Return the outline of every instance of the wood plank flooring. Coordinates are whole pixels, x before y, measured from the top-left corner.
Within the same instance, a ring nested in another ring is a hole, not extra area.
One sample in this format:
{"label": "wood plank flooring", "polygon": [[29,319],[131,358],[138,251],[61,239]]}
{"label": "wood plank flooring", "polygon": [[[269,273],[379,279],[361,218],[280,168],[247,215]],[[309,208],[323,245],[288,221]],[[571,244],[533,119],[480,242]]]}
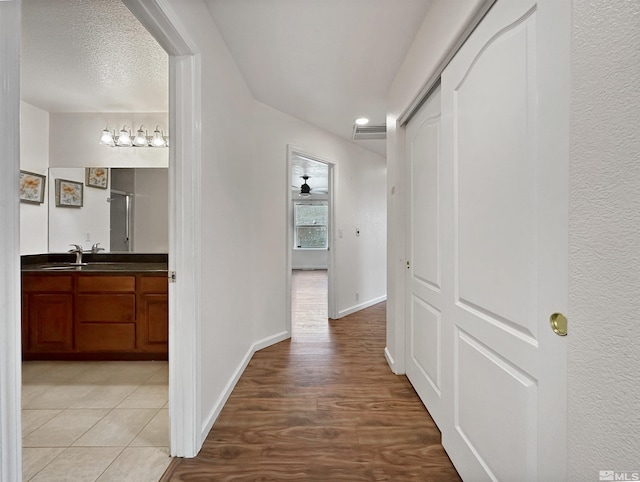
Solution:
{"label": "wood plank flooring", "polygon": [[327,320],[326,271],[293,271],[292,338],[256,353],[238,383],[196,458],[174,460],[163,476],[162,481],[454,481],[461,480],[440,444],[440,433],[406,378],[392,374],[384,358],[386,305],[381,303],[338,320]]}

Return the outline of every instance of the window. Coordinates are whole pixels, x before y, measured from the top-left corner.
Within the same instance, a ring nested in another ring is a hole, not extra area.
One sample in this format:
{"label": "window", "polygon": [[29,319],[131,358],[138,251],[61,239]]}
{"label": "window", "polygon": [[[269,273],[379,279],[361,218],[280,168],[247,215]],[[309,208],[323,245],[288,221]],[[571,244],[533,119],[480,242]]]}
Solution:
{"label": "window", "polygon": [[294,206],[294,247],[297,249],[327,249],[327,237],[328,202],[316,201],[314,202],[296,202]]}

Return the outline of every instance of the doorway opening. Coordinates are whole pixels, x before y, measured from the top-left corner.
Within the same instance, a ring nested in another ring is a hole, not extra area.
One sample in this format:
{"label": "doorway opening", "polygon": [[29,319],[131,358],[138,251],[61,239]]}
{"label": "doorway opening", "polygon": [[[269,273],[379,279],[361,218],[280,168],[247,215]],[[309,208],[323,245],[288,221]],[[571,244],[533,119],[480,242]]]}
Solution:
{"label": "doorway opening", "polygon": [[[23,363],[22,380],[23,384],[22,411],[24,474],[25,481],[33,476],[56,478],[56,471],[65,464],[67,454],[72,452],[76,468],[88,459],[85,455],[105,447],[124,447],[122,454],[144,451],[149,459],[157,462],[156,470],[160,470],[167,460],[170,442],[168,408],[168,363],[164,361],[77,361],[36,360]],[[35,162],[37,156],[40,164],[25,167],[48,175],[46,186],[53,194],[54,179],[63,178],[85,184],[82,208],[65,210],[55,206],[50,195],[47,203],[21,212],[27,218],[44,218],[46,235],[37,237],[40,243],[35,249],[23,250],[22,254],[66,252],[69,242],[77,242],[87,252],[93,244],[97,250],[115,252],[136,250],[132,243],[133,233],[139,230],[132,217],[133,190],[124,192],[121,198],[124,215],[118,217],[126,244],[118,245],[110,241],[110,211],[106,200],[110,182],[103,191],[85,181],[85,167],[104,167],[114,172],[114,165],[128,166],[123,171],[133,171],[128,165],[132,151],[120,150],[118,160],[108,148],[97,146],[95,156],[86,155],[78,148],[70,155],[52,154],[49,145],[58,136],[54,134],[67,125],[74,125],[79,138],[90,138],[104,126],[103,122],[121,122],[120,118],[130,116],[112,112],[103,106],[104,114],[79,113],[71,98],[58,96],[56,105],[47,104],[45,99],[25,95],[32,91],[23,89],[29,115],[22,118],[21,127],[29,132],[33,123],[43,123],[50,136],[38,145],[45,155],[34,156],[31,149],[22,149],[21,162]],[[22,2],[22,19],[29,28],[23,28],[23,35],[39,31],[43,22],[52,29],[61,24],[50,19],[49,6],[34,2]],[[162,215],[164,232],[159,237],[157,231],[140,237],[139,253],[166,253],[168,249],[167,220],[169,208],[165,205]],[[32,67],[38,62],[40,71],[49,65],[34,55],[28,60],[29,47],[37,36],[33,35],[22,41],[24,74],[22,80],[44,78],[52,90],[57,84],[47,75],[34,76]],[[72,319],[79,310],[48,293],[35,296],[47,300],[45,319]],[[128,322],[114,323],[110,335],[128,332],[118,339],[139,341],[144,335],[135,332]],[[153,288],[154,293],[144,299],[146,313],[153,309],[157,314],[166,308],[159,301],[158,289]],[[127,18],[130,25],[136,23],[126,7],[116,0],[101,7],[119,12],[118,19]],[[165,182],[154,186],[168,199],[167,162],[162,169]],[[168,79],[168,55],[161,46],[155,45],[164,55],[158,63]],[[64,215],[69,220],[73,214],[80,235],[58,220]],[[137,319],[144,300],[136,298],[128,306]],[[59,40],[80,44],[88,43],[69,34]],[[91,342],[103,348],[108,337],[93,337]],[[157,157],[145,164],[142,160],[134,166],[163,165]],[[136,103],[125,100],[135,120]],[[112,430],[112,437],[105,434],[120,423],[123,430]],[[78,337],[72,333],[69,338],[78,346]],[[78,54],[73,59],[79,63],[86,58]],[[154,238],[156,249],[144,241]],[[130,31],[138,33],[145,28],[141,25]],[[79,75],[75,90],[81,91]],[[22,226],[31,227],[36,223],[23,222]],[[152,112],[167,111],[166,105]],[[104,17],[91,15],[92,22]],[[122,299],[136,297],[128,292]],[[112,461],[121,456],[114,451]],[[31,231],[25,237],[36,238]],[[89,28],[87,32],[106,29]],[[105,315],[100,321],[111,321]],[[94,323],[90,328],[104,326]],[[159,328],[160,336],[167,331]],[[74,49],[58,48],[62,52]],[[159,216],[147,216],[156,221]],[[134,431],[135,436],[123,435]],[[87,151],[94,145],[87,143]],[[155,203],[159,210],[163,203]],[[111,76],[108,81],[117,83]],[[56,37],[52,34],[40,37]]]}
{"label": "doorway opening", "polygon": [[337,317],[334,309],[332,267],[335,251],[333,244],[333,179],[334,167],[332,163],[289,146],[288,155],[288,195],[287,226],[288,294],[290,298],[287,304],[289,311],[288,322],[289,332],[293,337],[311,335],[328,329],[328,319]]}

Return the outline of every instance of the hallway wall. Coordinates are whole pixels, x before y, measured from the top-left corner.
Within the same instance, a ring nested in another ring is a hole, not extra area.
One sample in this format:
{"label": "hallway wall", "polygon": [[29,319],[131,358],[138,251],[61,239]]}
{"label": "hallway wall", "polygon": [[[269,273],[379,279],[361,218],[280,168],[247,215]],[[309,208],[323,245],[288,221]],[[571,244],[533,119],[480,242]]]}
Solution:
{"label": "hallway wall", "polygon": [[202,436],[206,435],[245,356],[255,340],[253,327],[254,303],[250,273],[256,268],[251,257],[247,255],[254,247],[252,220],[255,209],[251,197],[246,195],[245,185],[253,167],[253,143],[247,133],[247,126],[252,117],[253,99],[210,14],[202,1],[167,0],[164,4],[178,15],[184,28],[190,35],[191,49],[199,53],[201,64],[201,175],[192,182],[201,184],[201,213],[181,213],[196,217],[196,224],[200,230],[201,259],[199,293],[201,321],[199,335],[201,356],[199,362],[201,372],[199,405]]}
{"label": "hallway wall", "polygon": [[640,3],[632,1],[604,0],[595,3],[585,0],[573,0],[571,127],[569,277],[568,395],[569,399],[569,480],[596,480],[600,470],[640,471],[640,418],[638,414],[640,359],[638,344],[640,336],[640,190],[640,129],[638,75],[640,71]]}
{"label": "hallway wall", "polygon": [[[263,270],[253,269],[253,290],[257,297],[255,314],[257,339],[280,327],[284,329],[286,290],[285,281],[287,245],[287,209],[286,200],[289,183],[287,164],[287,144],[334,164],[336,229],[343,229],[343,238],[336,239],[338,291],[338,311],[343,315],[369,302],[382,301],[386,295],[386,211],[385,198],[386,164],[381,156],[259,102],[254,102],[255,162],[252,180],[257,197],[253,207],[257,243],[253,266],[263,266]],[[356,237],[356,227],[360,227],[361,235]],[[359,302],[354,296],[359,292]]]}

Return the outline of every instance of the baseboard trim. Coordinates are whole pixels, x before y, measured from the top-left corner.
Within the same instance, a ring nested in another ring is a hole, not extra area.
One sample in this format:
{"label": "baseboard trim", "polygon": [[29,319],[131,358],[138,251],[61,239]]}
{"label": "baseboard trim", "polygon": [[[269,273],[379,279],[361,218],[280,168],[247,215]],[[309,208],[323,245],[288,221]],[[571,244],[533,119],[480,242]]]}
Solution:
{"label": "baseboard trim", "polygon": [[389,347],[385,347],[384,352],[385,357],[388,364],[391,370],[394,374],[398,374],[396,370],[396,366],[395,361],[388,348]]}
{"label": "baseboard trim", "polygon": [[338,313],[338,319],[356,312],[374,305],[387,300],[387,296],[385,295],[382,296],[363,303],[358,304],[344,310],[340,310]]}
{"label": "baseboard trim", "polygon": [[240,363],[227,383],[222,393],[203,422],[201,436],[201,440],[204,441],[237,383],[250,361],[252,357],[257,351],[290,338],[290,332],[284,331],[272,336],[264,338],[254,343],[248,350]]}

